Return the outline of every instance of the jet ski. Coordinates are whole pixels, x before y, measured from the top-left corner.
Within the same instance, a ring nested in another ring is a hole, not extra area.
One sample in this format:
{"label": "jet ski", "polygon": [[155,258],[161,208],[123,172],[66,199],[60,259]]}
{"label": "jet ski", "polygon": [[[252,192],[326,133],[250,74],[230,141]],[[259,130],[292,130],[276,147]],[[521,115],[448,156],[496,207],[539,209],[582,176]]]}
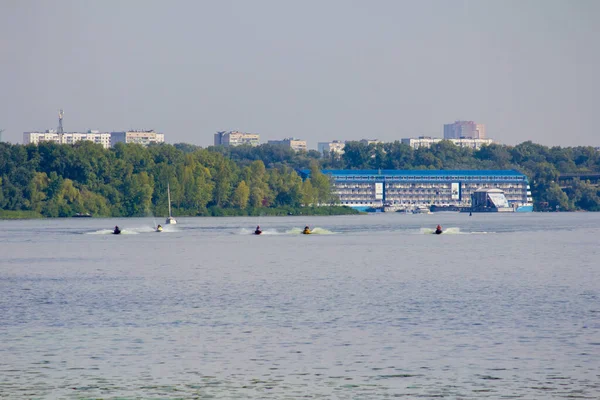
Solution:
{"label": "jet ski", "polygon": [[117,226],[116,225],[112,233],[115,234],[121,234],[121,231],[119,227]]}
{"label": "jet ski", "polygon": [[255,235],[259,235],[263,233],[262,232],[261,230],[255,230],[254,233]]}
{"label": "jet ski", "polygon": [[310,234],[312,233],[307,225],[302,232],[302,234]]}
{"label": "jet ski", "polygon": [[156,229],[156,232],[162,232],[163,230],[163,229],[161,225],[158,225]]}
{"label": "jet ski", "polygon": [[436,234],[438,234],[438,235],[443,233],[442,227],[439,225],[435,228],[437,229],[433,232]]}

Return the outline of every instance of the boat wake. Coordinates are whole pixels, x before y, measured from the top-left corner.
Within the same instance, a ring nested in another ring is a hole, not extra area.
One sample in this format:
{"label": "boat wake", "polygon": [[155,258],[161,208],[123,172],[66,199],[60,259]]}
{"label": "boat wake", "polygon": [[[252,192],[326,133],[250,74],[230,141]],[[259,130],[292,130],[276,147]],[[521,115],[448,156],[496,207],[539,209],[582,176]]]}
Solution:
{"label": "boat wake", "polygon": [[[172,233],[177,232],[180,230],[174,225],[168,224],[170,225],[162,225],[162,229],[161,233]],[[157,232],[156,231],[157,227],[152,227],[149,232]],[[146,230],[142,230],[144,231],[140,231],[140,233],[145,233],[149,231]]]}
{"label": "boat wake", "polygon": [[[265,229],[263,229],[261,235],[278,235],[283,234],[274,229],[269,230]],[[241,228],[238,233],[238,234],[245,235],[250,234],[254,235],[255,230],[253,229]]]}
{"label": "boat wake", "polygon": [[[104,230],[100,230],[92,232],[87,232],[84,234],[99,235],[108,235],[113,234],[113,230],[111,229],[102,229]],[[121,233],[119,233],[123,235],[132,234],[140,234],[134,230],[130,229],[121,229]]]}
{"label": "boat wake", "polygon": [[[323,228],[315,227],[310,230],[312,235],[313,234],[317,234],[326,235],[334,234],[335,233],[331,231]],[[303,230],[303,228],[294,228],[285,232],[288,234],[302,234]]]}
{"label": "boat wake", "polygon": [[[463,232],[457,227],[450,227],[448,228],[444,228],[442,234],[465,235],[477,235],[495,233],[495,232],[478,231],[468,232]],[[435,229],[429,228],[421,228],[420,231],[421,234],[433,234],[435,233]]]}
{"label": "boat wake", "polygon": [[[462,232],[461,232],[460,228],[456,227],[450,227],[448,228],[444,228],[442,234],[455,234],[453,235],[460,234],[466,234]],[[436,229],[430,228],[421,228],[420,231],[421,234],[435,234]]]}
{"label": "boat wake", "polygon": [[[153,233],[157,233],[156,227],[148,226],[142,226],[140,227],[135,227],[121,228],[121,234],[138,234]],[[100,235],[104,235],[113,234],[113,229],[102,229],[97,231],[89,232],[85,232],[85,234]],[[161,233],[172,233],[177,231],[177,228],[171,225],[164,225]]]}

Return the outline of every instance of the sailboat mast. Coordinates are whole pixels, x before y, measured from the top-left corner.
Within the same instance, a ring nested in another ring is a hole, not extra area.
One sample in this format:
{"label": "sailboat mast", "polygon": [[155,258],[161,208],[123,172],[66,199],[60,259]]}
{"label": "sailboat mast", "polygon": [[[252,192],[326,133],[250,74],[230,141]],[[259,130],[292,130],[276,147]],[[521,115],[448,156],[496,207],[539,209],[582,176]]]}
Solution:
{"label": "sailboat mast", "polygon": [[168,182],[168,203],[169,217],[171,217],[171,206],[170,191],[170,187]]}

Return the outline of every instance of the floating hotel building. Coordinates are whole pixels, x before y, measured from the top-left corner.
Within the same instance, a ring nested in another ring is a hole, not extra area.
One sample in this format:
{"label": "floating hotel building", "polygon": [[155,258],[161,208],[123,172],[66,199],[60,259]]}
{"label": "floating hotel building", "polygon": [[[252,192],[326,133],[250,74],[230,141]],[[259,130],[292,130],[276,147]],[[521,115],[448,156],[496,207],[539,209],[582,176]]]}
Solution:
{"label": "floating hotel building", "polygon": [[[506,199],[509,209],[520,212],[533,210],[531,194],[527,176],[514,170],[323,170],[322,172],[331,177],[335,193],[339,196],[340,204],[358,209],[381,208],[385,206],[394,209],[414,209],[433,206],[465,208],[471,207],[475,192],[491,192],[497,199],[499,190]],[[310,177],[310,170],[300,170],[302,178]],[[492,191],[485,189],[497,189]]]}

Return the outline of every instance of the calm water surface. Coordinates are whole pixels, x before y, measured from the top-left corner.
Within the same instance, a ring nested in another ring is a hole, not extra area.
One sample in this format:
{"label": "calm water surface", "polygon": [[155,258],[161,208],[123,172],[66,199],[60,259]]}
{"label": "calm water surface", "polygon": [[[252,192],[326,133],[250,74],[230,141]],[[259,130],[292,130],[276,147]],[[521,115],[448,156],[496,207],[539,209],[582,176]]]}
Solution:
{"label": "calm water surface", "polygon": [[[465,214],[404,215],[395,214],[336,217],[236,218],[181,218],[178,225],[160,233],[152,233],[153,219],[83,219],[0,222],[0,397],[13,399],[160,398],[286,399],[303,398],[374,399],[386,398],[523,399],[600,399],[600,214],[532,214],[501,215]],[[314,235],[298,234],[305,224],[318,229]],[[448,230],[442,235],[429,234],[438,222]],[[266,233],[260,237],[250,234],[258,222]],[[108,233],[116,223],[125,231],[121,236]]]}

